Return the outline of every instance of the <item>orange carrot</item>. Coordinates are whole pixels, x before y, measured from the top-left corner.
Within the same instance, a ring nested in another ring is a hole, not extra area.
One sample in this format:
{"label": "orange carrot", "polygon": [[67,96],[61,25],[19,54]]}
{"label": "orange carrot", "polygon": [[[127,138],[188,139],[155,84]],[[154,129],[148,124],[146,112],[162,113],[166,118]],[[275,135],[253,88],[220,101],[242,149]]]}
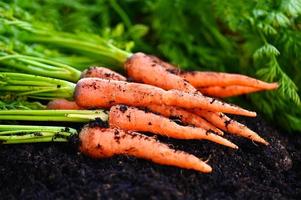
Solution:
{"label": "orange carrot", "polygon": [[194,71],[192,72],[182,72],[180,76],[182,77],[195,87],[199,88],[199,87],[220,86],[225,86],[236,85],[254,87],[261,88],[266,90],[270,90],[275,89],[278,87],[278,83],[267,83],[247,76],[238,74],[234,74],[217,72],[204,72]]}
{"label": "orange carrot", "polygon": [[159,142],[152,138],[135,132],[125,131],[119,129],[113,128],[85,127],[81,132],[79,137],[81,142],[80,147],[80,151],[89,156],[96,158],[110,157],[112,156],[121,154],[134,156],[140,158],[147,159],[159,164],[164,165],[170,165],[178,167],[188,169],[192,169],[201,172],[205,173],[209,173],[213,170],[209,165],[192,155],[182,151],[176,151],[164,144]]}
{"label": "orange carrot", "polygon": [[245,86],[233,85],[229,85],[231,86],[214,86],[204,87],[198,88],[198,89],[202,94],[213,97],[225,98],[230,97],[242,95],[260,91],[264,90],[266,89],[261,88]]}
{"label": "orange carrot", "polygon": [[236,121],[231,119],[225,115],[226,114],[220,113],[212,112],[204,110],[195,110],[194,112],[203,117],[208,121],[218,128],[228,132],[234,134],[244,137],[263,144],[268,145],[268,142],[267,142],[256,133],[244,125]]}
{"label": "orange carrot", "polygon": [[162,116],[149,112],[147,113],[134,107],[130,107],[123,105],[118,105],[111,108],[109,114],[109,123],[110,127],[116,127],[125,130],[141,131],[146,132],[150,132],[178,139],[203,139],[212,141],[222,145],[237,149],[238,148],[236,145],[222,137],[205,130],[205,129],[186,126],[182,126],[177,124],[171,120]]}
{"label": "orange carrot", "polygon": [[157,57],[153,55],[146,55],[149,57],[153,60],[153,62],[157,63],[161,65],[165,68],[171,70],[176,74],[180,73],[180,68],[179,68],[174,65],[164,61]]}
{"label": "orange carrot", "polygon": [[124,65],[124,66],[129,77],[130,77],[136,81],[156,86],[166,90],[177,89],[185,92],[189,92],[193,93],[197,91],[196,89],[181,77],[176,74],[177,69],[175,68],[168,67],[168,65],[164,66],[162,64],[163,61],[158,61],[158,58],[154,58],[153,56],[149,56],[142,53],[136,53],[130,57]]}
{"label": "orange carrot", "polygon": [[166,91],[160,88],[149,85],[136,83],[129,83],[121,81],[98,79],[100,78],[86,78],[79,81],[76,86],[74,98],[77,104],[82,107],[89,108],[101,107],[102,108],[107,108],[117,104],[123,104],[135,106],[145,106],[153,104],[161,104],[186,108],[200,108],[212,111],[217,111],[248,116],[256,116],[256,113],[242,109],[236,106],[223,103],[214,99],[196,94],[191,94],[175,90]]}
{"label": "orange carrot", "polygon": [[192,125],[197,127],[202,128],[208,131],[211,131],[220,135],[223,135],[223,132],[205,120],[199,116],[193,113],[183,109],[176,107],[172,106],[160,105],[149,105],[145,107],[153,112],[158,113],[163,116],[168,117],[173,117],[177,118],[183,122],[189,125]]}
{"label": "orange carrot", "polygon": [[126,77],[122,76],[122,75],[107,68],[94,66],[90,67],[82,72],[81,78],[100,78],[109,80],[113,80],[126,81]]}
{"label": "orange carrot", "polygon": [[79,106],[73,101],[69,101],[65,99],[57,99],[50,101],[47,105],[47,109],[58,110],[77,110],[84,109]]}

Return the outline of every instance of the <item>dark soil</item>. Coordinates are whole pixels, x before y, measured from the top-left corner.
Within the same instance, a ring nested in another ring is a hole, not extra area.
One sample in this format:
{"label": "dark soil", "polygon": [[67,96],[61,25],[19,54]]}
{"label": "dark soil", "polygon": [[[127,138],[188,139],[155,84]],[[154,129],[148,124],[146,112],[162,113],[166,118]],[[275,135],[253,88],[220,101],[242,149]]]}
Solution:
{"label": "dark soil", "polygon": [[247,140],[232,136],[227,137],[240,146],[239,150],[235,151],[212,143],[201,141],[179,141],[163,138],[159,139],[170,144],[175,148],[184,150],[208,161],[214,170],[212,174],[201,174],[194,171],[180,169],[172,167],[156,165],[150,162],[130,157],[122,156],[100,160],[93,160],[78,153],[66,144],[45,144],[0,146],[0,199],[7,199],[143,199],[279,199],[297,199],[301,194],[301,135],[291,135],[287,133],[276,131],[259,118],[255,119],[239,120],[247,123],[249,127],[258,132],[272,144],[267,147],[255,144]]}

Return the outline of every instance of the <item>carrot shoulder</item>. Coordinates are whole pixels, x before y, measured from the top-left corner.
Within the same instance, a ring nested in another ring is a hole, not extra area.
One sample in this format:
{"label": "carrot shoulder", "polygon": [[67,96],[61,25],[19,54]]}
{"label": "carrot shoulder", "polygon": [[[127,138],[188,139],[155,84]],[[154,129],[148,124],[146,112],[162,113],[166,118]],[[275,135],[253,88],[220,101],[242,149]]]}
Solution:
{"label": "carrot shoulder", "polygon": [[82,78],[100,78],[109,80],[113,80],[126,81],[126,77],[125,77],[120,74],[109,69],[104,67],[92,66],[82,72],[81,77]]}
{"label": "carrot shoulder", "polygon": [[212,168],[207,164],[196,157],[190,154],[186,153],[182,151],[176,151],[150,137],[138,133],[127,131],[125,131],[115,128],[85,127],[81,132],[79,137],[81,142],[80,151],[89,156],[96,158],[110,157],[115,155],[122,154],[134,156],[140,158],[147,159],[159,164],[176,166],[181,168],[197,170],[198,172],[208,173],[212,171]]}
{"label": "carrot shoulder", "polygon": [[197,88],[200,87],[219,86],[223,86],[236,85],[254,87],[261,88],[266,90],[270,90],[275,89],[278,87],[278,83],[269,83],[253,78],[244,75],[238,74],[234,74],[218,72],[206,72],[195,71],[191,72],[182,72],[180,76],[182,77],[195,87]]}
{"label": "carrot shoulder", "polygon": [[262,138],[256,133],[244,125],[236,121],[231,119],[224,114],[223,113],[219,113],[211,112],[204,110],[194,110],[195,113],[203,117],[210,122],[215,126],[222,130],[226,131],[230,133],[244,137],[263,144],[268,145],[268,142],[266,141]]}
{"label": "carrot shoulder", "polygon": [[166,91],[160,88],[153,86],[144,84],[123,82],[123,81],[106,80],[95,78],[86,78],[79,81],[76,86],[74,98],[77,104],[82,107],[89,108],[101,107],[104,108],[110,107],[117,104],[123,104],[135,106],[144,106],[152,104],[161,104],[186,108],[200,108],[212,111],[217,111],[248,116],[256,116],[256,113],[249,111],[243,109],[233,105],[226,104],[211,98],[196,94],[191,94],[176,90],[172,90]]}
{"label": "carrot shoulder", "polygon": [[110,109],[109,118],[109,123],[110,127],[116,127],[125,130],[141,131],[145,132],[149,132],[166,136],[178,139],[203,139],[208,140],[233,148],[237,149],[238,147],[236,145],[222,137],[214,134],[201,128],[197,128],[193,127],[179,125],[169,119],[153,113],[140,110],[134,107],[130,107],[123,105],[117,105],[119,106],[114,106]]}
{"label": "carrot shoulder", "polygon": [[213,97],[225,98],[230,97],[242,95],[260,91],[264,90],[266,90],[261,88],[255,87],[245,86],[235,85],[231,85],[229,86],[216,86],[202,87],[197,89],[202,93],[202,94]]}

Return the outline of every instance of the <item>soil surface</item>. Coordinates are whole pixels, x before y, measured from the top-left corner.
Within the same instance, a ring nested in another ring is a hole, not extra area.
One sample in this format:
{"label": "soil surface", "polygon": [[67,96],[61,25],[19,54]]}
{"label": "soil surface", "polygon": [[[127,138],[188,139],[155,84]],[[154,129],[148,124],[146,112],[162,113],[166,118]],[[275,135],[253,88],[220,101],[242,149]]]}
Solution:
{"label": "soil surface", "polygon": [[162,166],[143,160],[125,156],[118,156],[110,159],[94,160],[78,153],[67,144],[0,145],[0,199],[144,199],[257,199],[297,199],[301,194],[301,135],[291,135],[287,133],[278,131],[266,123],[259,117],[255,119],[238,119],[257,132],[271,143],[267,147],[255,144],[243,138],[228,135],[226,136],[239,146],[240,150],[233,150],[213,143],[202,141],[184,141],[160,138],[161,141],[171,144],[174,148],[184,150],[208,161],[214,170],[212,174],[201,174],[194,171],[178,169],[174,167]]}

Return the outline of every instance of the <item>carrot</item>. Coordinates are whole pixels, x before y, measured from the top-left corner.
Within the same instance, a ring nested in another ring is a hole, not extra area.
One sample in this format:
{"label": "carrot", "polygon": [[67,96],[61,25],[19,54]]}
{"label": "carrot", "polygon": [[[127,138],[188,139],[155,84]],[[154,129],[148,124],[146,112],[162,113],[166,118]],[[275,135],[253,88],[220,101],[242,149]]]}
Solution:
{"label": "carrot", "polygon": [[203,117],[208,121],[220,129],[228,132],[234,134],[244,137],[263,144],[268,145],[268,142],[266,141],[262,138],[256,133],[244,125],[236,121],[231,119],[224,114],[223,113],[219,113],[211,112],[204,110],[197,110],[199,111],[194,111],[194,112]]}
{"label": "carrot", "polygon": [[[182,122],[212,131],[220,135],[223,135],[223,132],[212,125],[202,118],[198,116],[183,109],[175,107],[162,105],[148,105],[147,108],[154,112],[159,113],[164,116],[167,117],[178,117]],[[101,78],[109,80],[119,80],[124,81],[127,79],[118,73],[106,68],[102,67],[91,67],[83,73],[87,74],[82,77]],[[173,66],[168,63],[165,62],[154,56],[150,56],[157,62],[160,63],[164,63],[164,64],[173,68]]]}
{"label": "carrot", "polygon": [[122,76],[122,75],[107,68],[103,67],[92,66],[82,72],[81,77],[82,78],[100,78],[109,80],[113,80],[126,81],[126,77]]}
{"label": "carrot", "polygon": [[166,145],[155,140],[155,139],[135,132],[125,131],[115,128],[86,127],[82,129],[82,130],[79,136],[81,142],[80,147],[80,151],[87,155],[95,158],[99,158],[110,157],[116,155],[122,154],[134,156],[140,158],[147,159],[159,164],[166,165],[170,165],[179,167],[187,169],[191,169],[199,171],[199,172],[208,173],[212,171],[212,168],[207,164],[196,157],[190,154],[186,153],[182,151],[176,151],[172,149]]}
{"label": "carrot", "polygon": [[177,89],[185,92],[189,92],[193,93],[197,91],[195,88],[181,77],[176,74],[177,69],[171,66],[167,65],[163,65],[164,62],[155,57],[146,55],[142,53],[135,53],[128,59],[124,65],[126,71],[129,77],[130,77],[136,81],[156,86],[166,90]]}
{"label": "carrot", "polygon": [[149,105],[145,107],[153,112],[161,114],[162,116],[169,117],[173,117],[177,118],[183,122],[184,123],[195,126],[201,128],[202,128],[208,131],[211,131],[220,135],[223,135],[223,132],[219,129],[214,126],[199,116],[191,112],[187,111],[187,110],[172,106],[160,105]]}
{"label": "carrot", "polygon": [[255,112],[248,111],[233,105],[226,104],[211,98],[202,96],[197,94],[191,94],[175,90],[166,91],[160,88],[149,85],[136,83],[129,83],[121,81],[99,79],[97,78],[86,78],[79,81],[76,86],[74,97],[77,104],[82,107],[87,108],[94,108],[96,107],[107,108],[117,104],[123,104],[135,106],[145,106],[153,104],[161,104],[186,108],[200,108],[212,111],[217,111],[234,114],[238,114],[248,116],[256,116]]}
{"label": "carrot", "polygon": [[84,109],[82,108],[75,103],[74,101],[70,101],[65,99],[57,99],[50,101],[47,105],[47,109],[54,110],[77,110]]}
{"label": "carrot", "polygon": [[195,87],[199,88],[199,87],[220,86],[225,86],[236,85],[254,87],[263,89],[268,90],[276,89],[279,85],[276,83],[269,83],[258,80],[244,75],[216,72],[204,72],[195,71],[191,72],[182,72],[180,76],[187,80],[187,81]]}
{"label": "carrot", "polygon": [[149,112],[148,113],[142,110],[140,110],[134,107],[130,107],[123,105],[119,105],[111,107],[109,115],[109,123],[110,127],[116,127],[125,130],[141,131],[146,132],[150,132],[178,139],[203,139],[212,141],[217,143],[223,145],[233,148],[238,149],[236,145],[222,137],[205,130],[205,129],[186,126],[182,126],[177,124],[171,120],[162,116]]}
{"label": "carrot", "polygon": [[245,86],[235,85],[232,85],[228,86],[216,86],[202,87],[197,89],[203,94],[208,96],[215,97],[224,98],[229,97],[242,95],[264,90],[265,89],[260,88]]}

